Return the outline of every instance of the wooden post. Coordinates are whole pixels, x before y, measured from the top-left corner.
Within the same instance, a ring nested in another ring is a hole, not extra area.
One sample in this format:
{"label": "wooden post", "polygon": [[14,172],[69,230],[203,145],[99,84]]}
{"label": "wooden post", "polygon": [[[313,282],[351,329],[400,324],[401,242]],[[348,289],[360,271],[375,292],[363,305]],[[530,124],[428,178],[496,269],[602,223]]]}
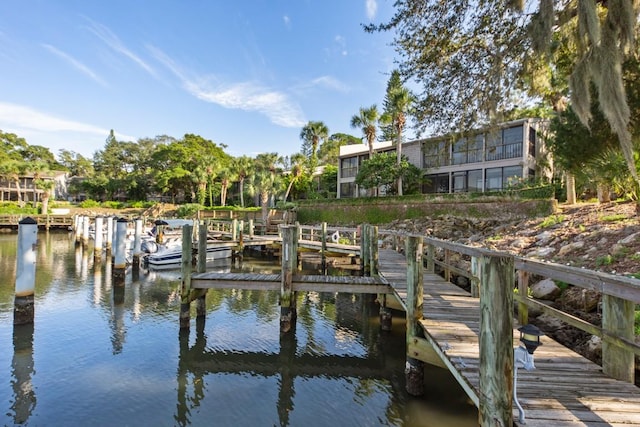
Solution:
{"label": "wooden post", "polygon": [[603,304],[602,321],[604,336],[602,342],[602,364],[604,373],[616,379],[628,382],[633,384],[635,380],[635,375],[634,353],[610,343],[607,339],[607,334],[609,334],[627,339],[628,341],[633,342],[635,337],[634,332],[634,316],[635,304],[631,301],[610,295],[602,294],[602,300]]}
{"label": "wooden post", "polygon": [[326,258],[327,244],[327,224],[326,222],[322,222],[321,227],[321,264],[322,274],[326,274],[327,270]]}
{"label": "wooden post", "polygon": [[127,223],[128,222],[126,218],[117,218],[116,231],[115,250],[113,274],[113,285],[116,287],[121,287],[125,285],[126,267],[126,245]]}
{"label": "wooden post", "polygon": [[76,214],[75,216],[74,214],[74,223],[73,228],[74,236],[74,240],[76,244],[79,244],[81,236],[80,235],[80,231],[81,229],[80,224],[80,220],[81,216]]}
{"label": "wooden post", "polygon": [[243,262],[244,244],[244,240],[243,236],[244,232],[244,221],[240,219],[239,224],[238,237],[237,256],[239,262]]}
{"label": "wooden post", "polygon": [[83,249],[86,250],[88,247],[89,237],[90,219],[88,216],[84,216],[83,219],[83,228],[81,241]]}
{"label": "wooden post", "polygon": [[450,261],[451,256],[451,252],[450,250],[445,248],[444,251],[444,277],[445,281],[450,282],[451,280],[451,271],[449,267],[450,265],[451,259]]}
{"label": "wooden post", "polygon": [[190,325],[191,280],[192,264],[192,225],[184,225],[182,228],[182,247],[181,270],[181,274],[182,278],[181,283],[181,302],[179,318],[180,326],[181,329],[188,329]]}
{"label": "wooden post", "polygon": [[281,276],[280,301],[281,308],[280,325],[280,329],[281,333],[285,333],[291,330],[293,321],[295,323],[296,311],[295,300],[292,285],[293,272],[297,264],[297,240],[298,226],[281,226],[280,230],[282,234]]}
{"label": "wooden post", "polygon": [[[204,225],[200,224],[198,231],[199,232],[198,241],[198,249],[197,272],[202,273],[206,272],[207,252],[208,220],[204,220]],[[203,324],[202,322],[206,316],[206,295],[208,290],[204,289],[199,291],[196,298],[196,324]]]}
{"label": "wooden post", "polygon": [[[480,284],[482,273],[482,263],[480,257],[473,256],[471,259],[471,267],[470,290],[471,296],[475,298],[479,298],[480,294],[479,286]],[[523,325],[527,323],[525,322]]]}
{"label": "wooden post", "polygon": [[198,241],[197,258],[197,273],[203,273],[206,271],[207,249],[207,226],[200,226],[198,231],[199,231]]}
{"label": "wooden post", "polygon": [[18,222],[18,240],[14,305],[14,325],[31,324],[34,322],[34,305],[35,283],[36,249],[38,227],[36,221],[32,218],[28,217]]}
{"label": "wooden post", "polygon": [[253,237],[255,233],[255,230],[254,219],[249,219],[248,221],[249,233],[249,237]]}
{"label": "wooden post", "polygon": [[428,244],[427,247],[427,259],[426,272],[432,274],[436,273],[435,272],[435,249],[433,244]]}
{"label": "wooden post", "polygon": [[482,278],[480,286],[480,317],[479,356],[480,368],[479,388],[481,392],[479,398],[479,418],[481,426],[492,426],[511,427],[513,423],[513,413],[512,409],[513,395],[513,371],[514,367],[513,348],[513,293],[515,277],[514,260],[512,256],[506,255],[491,255],[487,253],[481,260]]}
{"label": "wooden post", "polygon": [[143,220],[140,218],[136,218],[134,225],[134,241],[132,251],[132,275],[137,276],[139,272],[141,261],[142,254],[141,245],[141,241],[143,225]]}
{"label": "wooden post", "polygon": [[115,255],[117,251],[118,226],[118,222],[119,218],[115,216],[112,219],[112,258],[115,259]]}
{"label": "wooden post", "polygon": [[112,252],[112,248],[114,232],[114,222],[112,217],[107,217],[106,220],[107,227],[106,238],[106,245],[107,257],[110,257]]}
{"label": "wooden post", "polygon": [[[519,295],[523,297],[527,297],[529,288],[529,272],[521,270],[518,270],[518,291]],[[525,325],[529,323],[528,320],[528,307],[526,304],[519,302],[518,305],[518,317],[520,325]]]}
{"label": "wooden post", "polygon": [[370,266],[370,276],[377,277],[378,275],[379,253],[378,250],[378,226],[369,226],[370,235],[369,242]]}
{"label": "wooden post", "polygon": [[101,263],[102,258],[103,242],[104,238],[103,233],[103,224],[104,216],[96,216],[94,226],[95,230],[94,243],[94,263]]}
{"label": "wooden post", "polygon": [[238,221],[237,219],[233,219],[232,221],[231,228],[231,239],[232,241],[236,241],[237,239],[237,229]]}
{"label": "wooden post", "polygon": [[369,238],[370,240],[369,225],[367,224],[361,224],[361,233],[361,268],[363,276],[370,276],[370,265]]}
{"label": "wooden post", "polygon": [[[418,322],[423,318],[423,304],[424,300],[423,279],[424,275],[423,254],[423,238],[420,236],[407,236],[405,244],[405,248],[407,265],[407,289],[406,312],[407,344],[411,343],[417,338],[422,338],[424,335],[421,327]],[[424,363],[412,357],[408,353],[407,357],[405,370],[406,384],[406,389],[409,394],[415,396],[419,396],[424,394]]]}

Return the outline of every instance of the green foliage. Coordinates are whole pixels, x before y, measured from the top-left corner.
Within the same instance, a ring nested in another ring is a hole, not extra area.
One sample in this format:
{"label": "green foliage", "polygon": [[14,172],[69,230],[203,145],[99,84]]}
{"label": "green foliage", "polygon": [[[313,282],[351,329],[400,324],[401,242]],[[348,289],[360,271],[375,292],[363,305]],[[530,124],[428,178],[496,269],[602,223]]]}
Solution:
{"label": "green foliage", "polygon": [[636,308],[634,316],[635,321],[634,322],[634,332],[636,336],[640,335],[640,306],[636,306]]}
{"label": "green foliage", "polygon": [[606,222],[613,222],[622,221],[627,219],[627,216],[623,214],[615,214],[611,215],[605,215],[600,217],[600,220]]}
{"label": "green foliage", "polygon": [[97,208],[101,206],[99,202],[92,199],[86,199],[80,203],[80,207],[83,208],[87,209],[90,208]]}
{"label": "green foliage", "polygon": [[543,220],[539,225],[540,228],[545,228],[557,225],[561,223],[565,220],[565,216],[563,215],[551,215]]}
{"label": "green foliage", "polygon": [[124,203],[116,201],[106,201],[101,204],[102,207],[110,209],[122,209],[124,205]]}
{"label": "green foliage", "polygon": [[596,266],[598,267],[612,265],[615,259],[612,255],[608,254],[607,255],[598,257],[596,260]]}
{"label": "green foliage", "polygon": [[30,205],[21,206],[18,202],[0,202],[0,213],[5,215],[10,214],[20,214],[35,215],[39,213],[37,209],[38,208],[34,208]]}
{"label": "green foliage", "polygon": [[180,218],[192,218],[196,216],[199,210],[203,210],[203,206],[198,204],[192,203],[184,204],[179,206],[176,211],[176,215]]}

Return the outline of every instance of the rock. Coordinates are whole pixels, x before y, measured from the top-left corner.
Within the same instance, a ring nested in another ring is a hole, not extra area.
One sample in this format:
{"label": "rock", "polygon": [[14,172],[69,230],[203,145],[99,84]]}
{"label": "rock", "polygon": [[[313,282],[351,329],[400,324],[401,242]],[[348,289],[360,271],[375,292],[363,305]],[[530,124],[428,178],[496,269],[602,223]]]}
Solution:
{"label": "rock", "polygon": [[623,245],[627,245],[632,243],[640,237],[640,232],[635,232],[637,233],[633,233],[622,239],[618,241],[618,243]]}
{"label": "rock", "polygon": [[570,243],[561,247],[558,252],[558,256],[564,256],[570,252],[575,250],[576,249],[582,249],[584,246],[584,241],[577,241]]}
{"label": "rock", "polygon": [[555,283],[552,279],[545,279],[530,286],[531,291],[533,297],[537,299],[548,300],[554,300],[561,292],[561,290]]}
{"label": "rock", "polygon": [[547,257],[555,252],[555,249],[551,247],[544,247],[533,250],[533,251],[526,254],[526,256],[532,257],[543,258]]}
{"label": "rock", "polygon": [[577,287],[570,287],[562,293],[560,300],[563,309],[572,309],[581,311],[587,313],[591,312],[597,309],[601,296],[598,292]]}
{"label": "rock", "polygon": [[518,238],[513,241],[512,241],[510,246],[512,247],[521,249],[526,247],[529,245],[527,239],[523,238]]}
{"label": "rock", "polygon": [[543,245],[554,237],[554,233],[553,233],[549,231],[545,231],[535,236],[535,238],[541,246],[542,245]]}

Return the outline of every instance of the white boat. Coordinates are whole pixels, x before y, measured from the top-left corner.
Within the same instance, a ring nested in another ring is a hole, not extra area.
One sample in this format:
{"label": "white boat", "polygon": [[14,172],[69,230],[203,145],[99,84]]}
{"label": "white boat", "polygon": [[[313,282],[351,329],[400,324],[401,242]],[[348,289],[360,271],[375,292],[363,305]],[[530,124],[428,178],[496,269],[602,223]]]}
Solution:
{"label": "white boat", "polygon": [[[175,268],[179,266],[182,260],[182,243],[180,238],[169,239],[165,244],[159,246],[157,251],[146,256],[145,260],[149,268],[157,268],[161,267],[170,268]],[[206,263],[217,260],[231,258],[232,254],[232,248],[220,246],[212,242],[207,245]]]}

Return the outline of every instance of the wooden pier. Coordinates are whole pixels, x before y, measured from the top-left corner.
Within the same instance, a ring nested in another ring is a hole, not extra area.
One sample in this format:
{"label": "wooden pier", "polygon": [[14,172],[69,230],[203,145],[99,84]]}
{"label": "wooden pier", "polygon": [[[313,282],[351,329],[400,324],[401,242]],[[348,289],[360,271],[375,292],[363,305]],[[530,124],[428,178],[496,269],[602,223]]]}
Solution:
{"label": "wooden pier", "polygon": [[[284,301],[290,301],[290,292],[310,291],[379,293],[384,304],[394,297],[407,312],[407,392],[420,394],[410,383],[416,379],[421,382],[420,363],[429,363],[448,369],[479,410],[479,424],[486,426],[640,426],[640,389],[633,384],[633,356],[640,353],[640,347],[633,342],[633,308],[640,300],[640,281],[627,278],[516,258],[510,255],[458,245],[421,236],[397,235],[398,247],[402,247],[406,256],[393,250],[378,250],[378,228],[363,226],[358,237],[361,246],[343,245],[370,266],[373,277],[344,277],[298,276],[292,269],[290,259],[285,263],[281,274],[267,275],[199,273],[187,276],[186,295],[201,297],[207,288],[235,288],[280,290]],[[603,338],[603,368],[545,336],[541,337],[542,345],[535,351],[535,369],[527,371],[514,362],[514,346],[518,347],[520,335],[517,328],[527,321],[527,307],[539,307],[540,303],[527,297],[528,276],[533,274],[553,278],[588,289],[595,289],[603,293],[603,326],[591,325],[551,308],[544,310],[571,324]],[[308,240],[314,248],[326,250],[327,246],[312,239],[300,239],[297,227],[271,243],[289,247],[283,257],[293,257],[289,246]],[[473,291],[467,292],[447,281],[453,274],[469,277]],[[465,270],[449,262],[454,251],[469,260],[470,270]],[[443,270],[443,275],[435,274],[436,264]],[[520,293],[514,296],[516,277]],[[520,323],[514,316],[516,304]],[[287,322],[295,321],[295,317],[288,316]]]}

